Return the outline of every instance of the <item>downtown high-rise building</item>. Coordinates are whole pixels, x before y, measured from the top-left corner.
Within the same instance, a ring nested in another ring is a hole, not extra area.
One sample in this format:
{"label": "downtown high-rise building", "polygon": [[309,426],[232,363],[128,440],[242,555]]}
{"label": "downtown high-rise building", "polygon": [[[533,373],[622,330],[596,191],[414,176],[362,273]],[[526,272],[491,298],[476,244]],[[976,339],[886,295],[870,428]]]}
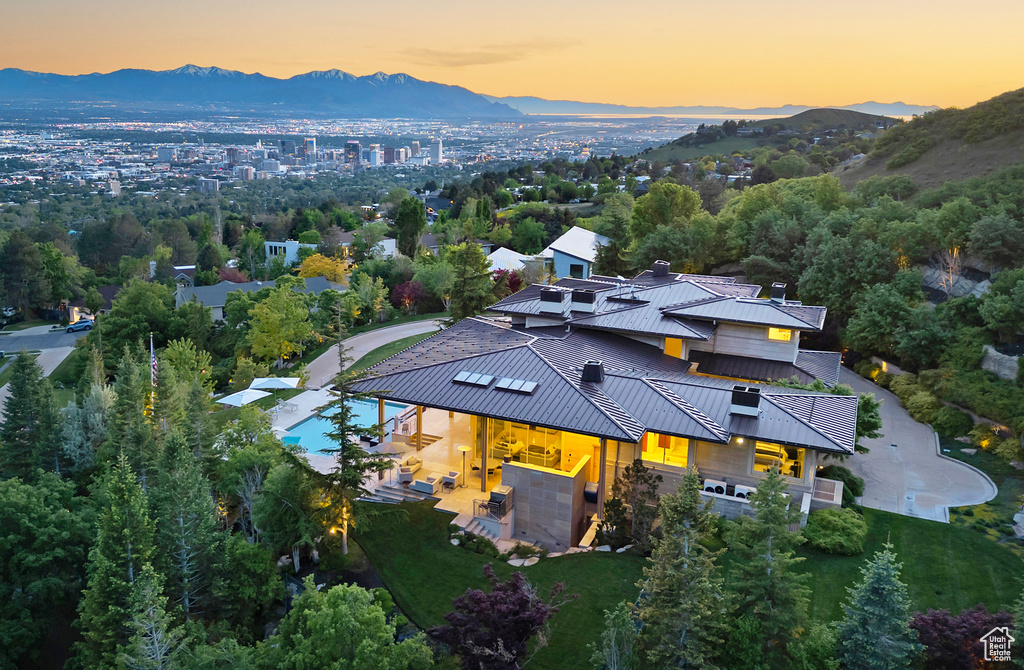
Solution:
{"label": "downtown high-rise building", "polygon": [[351,164],[359,164],[361,161],[362,148],[359,142],[355,140],[350,140],[346,143],[345,150],[345,162]]}
{"label": "downtown high-rise building", "polygon": [[412,141],[410,147],[411,152],[413,156],[419,155],[421,149],[419,141]]}
{"label": "downtown high-rise building", "polygon": [[441,138],[431,142],[429,157],[432,164],[440,164],[443,160],[443,146]]}

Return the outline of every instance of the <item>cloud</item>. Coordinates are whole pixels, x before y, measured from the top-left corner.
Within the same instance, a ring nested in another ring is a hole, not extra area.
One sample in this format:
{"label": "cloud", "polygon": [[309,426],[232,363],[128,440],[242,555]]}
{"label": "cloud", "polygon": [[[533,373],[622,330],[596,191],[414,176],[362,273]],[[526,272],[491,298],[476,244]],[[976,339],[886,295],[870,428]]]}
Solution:
{"label": "cloud", "polygon": [[403,55],[421,65],[461,68],[474,66],[510,63],[525,60],[540,52],[549,53],[566,49],[575,45],[576,41],[560,40],[537,40],[528,42],[497,44],[475,49],[457,49],[447,50],[424,48],[414,48],[403,50]]}

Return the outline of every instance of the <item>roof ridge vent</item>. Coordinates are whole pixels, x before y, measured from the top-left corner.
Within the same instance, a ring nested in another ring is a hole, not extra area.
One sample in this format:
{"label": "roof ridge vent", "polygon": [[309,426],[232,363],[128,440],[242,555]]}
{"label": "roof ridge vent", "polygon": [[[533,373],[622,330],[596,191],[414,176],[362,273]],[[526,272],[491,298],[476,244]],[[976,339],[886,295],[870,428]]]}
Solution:
{"label": "roof ridge vent", "polygon": [[740,385],[735,385],[732,391],[730,407],[730,414],[757,418],[759,414],[759,407],[761,395],[759,387],[748,387]]}

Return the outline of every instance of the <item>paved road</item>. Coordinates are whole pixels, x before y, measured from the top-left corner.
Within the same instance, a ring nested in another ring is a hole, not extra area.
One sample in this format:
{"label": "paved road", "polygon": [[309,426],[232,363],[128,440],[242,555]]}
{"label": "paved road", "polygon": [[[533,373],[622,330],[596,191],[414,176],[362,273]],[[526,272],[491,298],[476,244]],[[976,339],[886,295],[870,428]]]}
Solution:
{"label": "paved road", "polygon": [[14,354],[23,349],[30,350],[41,350],[71,347],[79,337],[86,335],[87,331],[79,331],[72,333],[66,333],[62,330],[52,331],[49,326],[38,326],[19,331],[11,331],[7,334],[0,335],[0,350],[6,351],[8,355]]}
{"label": "paved road", "polygon": [[[412,336],[431,332],[442,328],[443,324],[441,320],[422,320],[381,328],[353,336],[343,342],[348,349],[347,355],[353,363],[371,351],[390,342]],[[324,385],[340,373],[337,344],[307,365],[309,375],[309,386],[314,389]]]}
{"label": "paved road", "polygon": [[840,382],[851,386],[859,393],[873,393],[882,402],[883,437],[862,442],[871,450],[869,454],[856,454],[847,460],[846,465],[855,474],[865,479],[863,506],[917,517],[948,522],[950,507],[983,503],[995,497],[998,489],[987,476],[965,464],[938,454],[934,434],[930,427],[913,420],[894,395],[847,369],[841,368]]}

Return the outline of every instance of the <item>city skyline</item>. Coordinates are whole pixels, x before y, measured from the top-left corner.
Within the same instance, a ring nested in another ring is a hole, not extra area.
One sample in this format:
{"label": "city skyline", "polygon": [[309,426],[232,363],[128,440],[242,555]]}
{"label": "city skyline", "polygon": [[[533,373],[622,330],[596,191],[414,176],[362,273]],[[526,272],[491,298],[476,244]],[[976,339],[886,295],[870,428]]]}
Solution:
{"label": "city skyline", "polygon": [[190,0],[168,3],[140,0],[128,6],[107,0],[86,5],[65,0],[10,0],[4,10],[8,38],[0,46],[0,66],[72,75],[125,68],[172,69],[188,63],[286,77],[313,70],[340,69],[358,76],[381,71],[462,86],[478,93],[499,96],[525,96],[642,106],[713,105],[752,107],[792,104],[837,106],[872,101],[963,107],[1024,85],[1024,48],[1014,29],[1024,20],[1024,5],[1004,0],[967,5],[953,0],[842,3],[783,0],[770,6],[744,1],[727,6],[656,0],[639,11],[603,0],[586,5],[528,0],[512,10],[487,3],[446,2],[426,12],[408,0],[344,7],[321,0],[284,4],[253,0],[243,5],[209,5]]}

